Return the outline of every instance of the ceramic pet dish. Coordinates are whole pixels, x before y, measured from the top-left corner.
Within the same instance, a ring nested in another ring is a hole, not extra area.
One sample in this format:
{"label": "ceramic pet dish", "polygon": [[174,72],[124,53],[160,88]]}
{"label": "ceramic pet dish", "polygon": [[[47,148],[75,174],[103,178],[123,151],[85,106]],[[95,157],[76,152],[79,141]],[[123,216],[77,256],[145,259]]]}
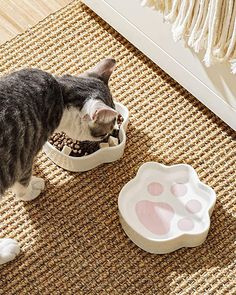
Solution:
{"label": "ceramic pet dish", "polygon": [[118,201],[121,225],[128,236],[134,243],[147,252],[159,254],[169,253],[182,247],[194,247],[203,243],[207,236],[210,225],[210,217],[216,201],[216,196],[214,190],[200,181],[194,169],[190,165],[182,164],[171,166],[167,166],[154,162],[148,162],[141,166],[135,178],[128,182],[121,190]]}
{"label": "ceramic pet dish", "polygon": [[66,147],[61,151],[57,150],[53,145],[48,142],[44,145],[43,150],[52,161],[57,165],[67,170],[74,172],[78,172],[87,171],[96,167],[101,164],[115,161],[121,158],[124,152],[126,141],[126,129],[127,129],[129,113],[126,107],[120,103],[116,102],[115,105],[117,112],[123,117],[123,121],[120,127],[119,134],[120,143],[116,146],[112,146],[104,147],[93,153],[89,155],[79,157],[75,157],[69,156]]}

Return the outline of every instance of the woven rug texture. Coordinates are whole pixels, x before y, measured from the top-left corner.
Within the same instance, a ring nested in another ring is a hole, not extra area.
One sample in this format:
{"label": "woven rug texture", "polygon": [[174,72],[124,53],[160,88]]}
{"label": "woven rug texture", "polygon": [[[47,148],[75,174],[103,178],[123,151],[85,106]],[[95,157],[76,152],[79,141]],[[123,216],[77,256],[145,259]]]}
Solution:
{"label": "woven rug texture", "polygon": [[[48,17],[31,29],[0,47],[0,71],[2,75],[23,67],[37,67],[55,74],[69,73],[76,75],[87,69],[103,58],[111,56],[117,60],[117,67],[112,77],[110,84],[114,98],[127,106],[130,111],[130,121],[127,133],[127,144],[123,158],[115,163],[105,164],[85,173],[76,173],[68,172],[58,167],[41,152],[36,159],[34,170],[36,175],[46,180],[46,188],[40,197],[29,203],[17,202],[9,191],[0,203],[0,228],[1,237],[15,238],[21,243],[22,252],[14,261],[0,267],[0,294],[8,295],[105,294],[145,294],[236,294],[235,246],[236,178],[236,133],[225,124],[195,98],[83,4],[79,1],[74,1],[63,9]],[[138,169],[145,161],[155,161],[165,164],[187,163],[195,168],[201,180],[212,187],[217,195],[217,202],[211,218],[211,227],[207,239],[201,246],[194,248],[183,248],[167,255],[155,255],[147,253],[139,248],[127,238],[119,223],[117,200],[121,188],[136,175]]]}

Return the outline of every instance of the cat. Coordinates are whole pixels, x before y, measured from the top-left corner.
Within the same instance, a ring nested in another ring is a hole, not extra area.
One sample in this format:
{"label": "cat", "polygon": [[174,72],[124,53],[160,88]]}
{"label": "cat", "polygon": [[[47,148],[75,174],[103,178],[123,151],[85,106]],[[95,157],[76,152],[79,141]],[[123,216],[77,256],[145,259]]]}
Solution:
{"label": "cat", "polygon": [[[32,167],[34,158],[41,149],[46,141],[55,131],[59,132],[62,131],[66,132],[68,136],[74,139],[81,140],[100,141],[112,132],[116,123],[117,114],[111,93],[108,86],[109,79],[115,67],[115,59],[104,59],[98,63],[95,67],[80,75],[76,76],[66,75],[60,76],[54,76],[44,71],[37,69],[22,69],[0,78],[0,153],[1,157],[0,174],[0,194],[3,195],[6,190],[10,188],[13,192],[18,200],[28,201],[32,200],[38,196],[44,188],[44,180],[38,177],[32,176]],[[13,260],[20,250],[18,242],[13,239],[6,239],[4,238],[0,240],[0,264]]]}

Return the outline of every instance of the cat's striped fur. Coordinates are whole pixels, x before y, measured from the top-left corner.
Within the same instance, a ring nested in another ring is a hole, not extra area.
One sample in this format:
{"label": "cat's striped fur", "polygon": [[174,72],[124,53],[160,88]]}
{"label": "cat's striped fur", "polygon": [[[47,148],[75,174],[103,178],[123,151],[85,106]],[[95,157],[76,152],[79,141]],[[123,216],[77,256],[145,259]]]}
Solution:
{"label": "cat's striped fur", "polygon": [[[38,178],[32,178],[32,167],[34,158],[52,133],[57,129],[68,132],[70,136],[75,137],[80,140],[96,140],[100,139],[113,130],[115,122],[116,113],[114,109],[114,103],[108,85],[108,80],[113,70],[115,63],[114,59],[107,59],[102,61],[94,68],[78,77],[67,75],[61,77],[57,77],[38,69],[26,69],[20,70],[0,78],[0,153],[1,157],[0,174],[0,194],[3,195],[6,190],[12,187],[13,191],[19,199],[26,200],[30,200],[38,196],[44,186],[43,180]],[[19,250],[18,244],[14,240],[6,239],[0,239],[0,264],[12,260]]]}

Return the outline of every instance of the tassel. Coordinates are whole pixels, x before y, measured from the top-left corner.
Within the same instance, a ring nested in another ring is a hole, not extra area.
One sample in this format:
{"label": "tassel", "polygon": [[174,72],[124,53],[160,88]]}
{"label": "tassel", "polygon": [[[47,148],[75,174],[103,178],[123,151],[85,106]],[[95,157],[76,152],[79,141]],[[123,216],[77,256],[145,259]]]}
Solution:
{"label": "tassel", "polygon": [[181,0],[173,0],[172,7],[168,14],[165,16],[165,20],[169,22],[173,22],[176,18],[178,14],[180,5],[181,5]]}
{"label": "tassel", "polygon": [[204,61],[206,66],[208,67],[213,64],[214,58],[213,54],[212,53],[214,44],[217,37],[218,31],[217,32],[218,26],[220,13],[220,9],[222,5],[222,0],[211,0],[209,10],[209,16],[208,31],[208,35],[207,42],[206,53],[204,57]]}
{"label": "tassel", "polygon": [[234,1],[233,13],[232,11],[231,22],[231,27],[230,25],[229,33],[227,37],[228,42],[227,50],[225,56],[225,60],[226,58],[228,59],[233,57],[233,53],[235,49],[236,43],[236,4]]}
{"label": "tassel", "polygon": [[234,74],[236,74],[236,59],[233,59],[229,62],[231,62],[231,72]]}
{"label": "tassel", "polygon": [[203,26],[207,14],[208,8],[207,10],[208,6],[207,1],[203,0],[200,0],[199,6],[198,9],[198,13],[196,17],[196,20],[191,31],[189,32],[190,34],[188,42],[188,44],[190,47],[194,47],[194,45],[195,41],[199,38],[201,33],[201,29]]}
{"label": "tassel", "polygon": [[199,29],[200,34],[196,41],[194,42],[193,47],[195,51],[197,53],[205,47],[207,36],[208,26],[210,14],[210,9],[207,9],[207,12],[203,15],[205,15],[205,17],[202,22],[202,27],[200,31]]}
{"label": "tassel", "polygon": [[236,0],[143,0],[142,4],[156,9],[162,12],[165,20],[172,23],[172,30],[174,42],[183,39],[185,44],[193,48],[196,53],[205,49],[205,54],[203,60],[206,66],[210,66],[215,62],[221,62],[226,60],[230,60],[232,73],[236,74]]}

